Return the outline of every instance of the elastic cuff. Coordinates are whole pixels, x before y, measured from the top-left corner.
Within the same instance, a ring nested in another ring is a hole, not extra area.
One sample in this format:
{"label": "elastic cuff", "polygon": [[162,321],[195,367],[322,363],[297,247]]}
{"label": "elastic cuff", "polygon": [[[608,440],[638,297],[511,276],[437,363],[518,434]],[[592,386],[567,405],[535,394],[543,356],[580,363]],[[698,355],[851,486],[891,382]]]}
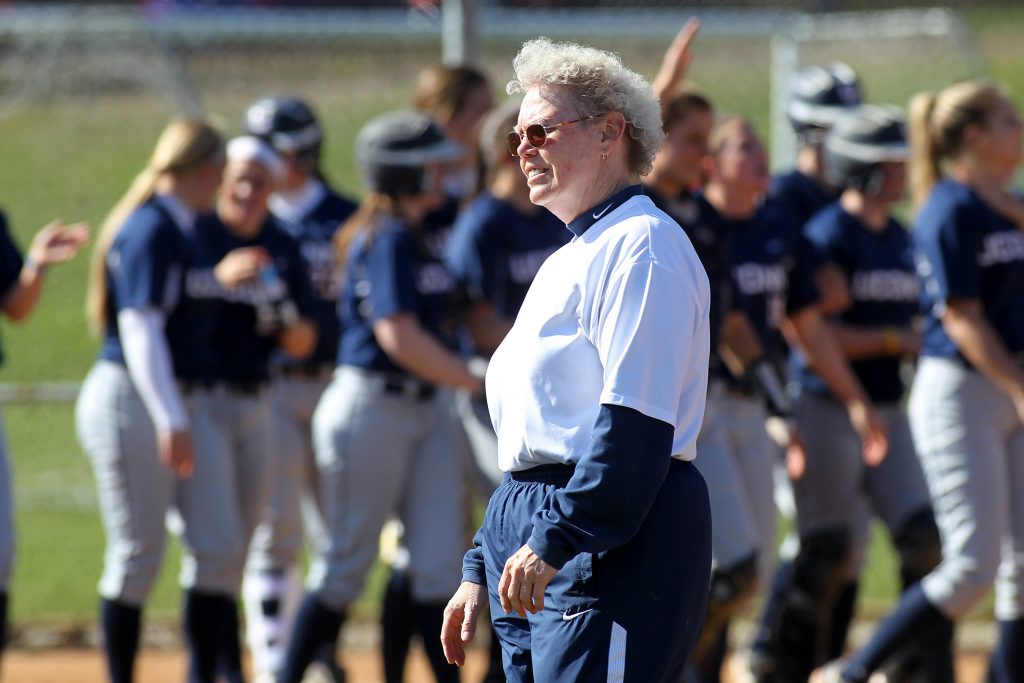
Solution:
{"label": "elastic cuff", "polygon": [[481,548],[475,546],[468,551],[464,557],[462,569],[462,580],[483,586],[487,584],[483,557]]}
{"label": "elastic cuff", "polygon": [[558,544],[548,541],[536,528],[527,542],[527,546],[548,565],[559,570],[576,554],[566,552],[558,547]]}

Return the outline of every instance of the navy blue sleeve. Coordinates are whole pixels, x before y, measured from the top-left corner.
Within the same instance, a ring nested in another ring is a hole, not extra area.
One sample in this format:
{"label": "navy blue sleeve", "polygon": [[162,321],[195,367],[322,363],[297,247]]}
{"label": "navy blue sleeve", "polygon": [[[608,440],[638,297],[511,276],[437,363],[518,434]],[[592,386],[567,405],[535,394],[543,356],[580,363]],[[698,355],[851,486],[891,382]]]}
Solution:
{"label": "navy blue sleeve", "polygon": [[829,263],[848,269],[849,259],[843,237],[846,232],[838,219],[839,214],[831,211],[817,213],[815,217],[805,225],[804,234],[812,256],[813,268],[816,270]]}
{"label": "navy blue sleeve", "polygon": [[369,298],[372,306],[371,320],[375,321],[401,313],[416,313],[419,307],[419,296],[416,286],[416,247],[413,236],[404,229],[388,231],[376,236],[367,254],[366,265],[366,276],[371,286]]}
{"label": "navy blue sleeve", "polygon": [[482,548],[481,529],[477,533],[473,540],[473,545],[466,553],[463,559],[462,580],[470,582],[481,586],[486,585],[486,573]]}
{"label": "navy blue sleeve", "polygon": [[6,218],[0,211],[0,298],[6,297],[12,288],[18,281],[23,265],[23,260],[19,250],[13,241],[9,233]]}
{"label": "navy blue sleeve", "polygon": [[498,291],[498,279],[502,249],[500,242],[489,227],[488,214],[481,210],[481,204],[474,204],[461,214],[454,227],[446,249],[445,261],[454,277],[467,291],[472,300],[494,301]]}
{"label": "navy blue sleeve", "polygon": [[287,282],[290,294],[301,316],[308,318],[315,318],[318,308],[313,292],[310,276],[300,252],[298,242],[282,231],[278,233],[282,242],[282,249],[286,256],[288,263],[288,271]]}
{"label": "navy blue sleeve", "polygon": [[535,514],[533,530],[528,546],[549,565],[560,568],[576,555],[583,552],[596,553],[622,546],[637,533],[666,477],[670,463],[674,429],[672,425],[623,406],[603,404],[595,424],[589,449],[577,464],[574,472],[566,487],[553,493],[548,507]]}
{"label": "navy blue sleeve", "polygon": [[937,288],[930,293],[937,301],[946,302],[953,298],[981,298],[981,271],[978,263],[976,239],[973,234],[977,225],[984,225],[984,219],[973,209],[962,205],[942,216],[936,230],[918,230],[914,232],[919,238],[916,242],[917,247],[930,266],[929,285]]}
{"label": "navy blue sleeve", "polygon": [[796,256],[795,261],[789,270],[788,276],[786,310],[787,315],[791,315],[815,304],[819,301],[820,297],[814,277],[815,262],[814,249],[810,242],[801,232],[795,239],[794,252]]}
{"label": "navy blue sleeve", "polygon": [[174,275],[180,267],[175,256],[177,252],[173,238],[176,227],[151,215],[145,216],[137,213],[123,226],[107,259],[115,289],[118,309],[155,307],[168,312],[173,307],[179,295],[180,279]]}

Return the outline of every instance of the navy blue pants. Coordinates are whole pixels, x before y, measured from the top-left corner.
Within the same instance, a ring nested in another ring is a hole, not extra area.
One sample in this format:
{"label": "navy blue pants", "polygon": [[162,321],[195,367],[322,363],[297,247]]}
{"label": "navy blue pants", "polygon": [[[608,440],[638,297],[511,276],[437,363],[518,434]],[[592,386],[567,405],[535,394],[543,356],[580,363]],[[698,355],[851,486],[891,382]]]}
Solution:
{"label": "navy blue pants", "polygon": [[675,460],[638,533],[625,545],[596,555],[581,553],[565,565],[547,587],[543,611],[523,617],[502,611],[497,589],[505,561],[527,541],[532,531],[532,515],[545,506],[551,493],[566,484],[573,472],[572,466],[545,465],[507,476],[490,500],[477,540],[484,552],[492,620],[502,646],[505,672],[509,683],[568,681],[633,681],[645,683],[678,682],[704,622],[711,570],[711,524],[708,492],[702,476],[691,463]]}

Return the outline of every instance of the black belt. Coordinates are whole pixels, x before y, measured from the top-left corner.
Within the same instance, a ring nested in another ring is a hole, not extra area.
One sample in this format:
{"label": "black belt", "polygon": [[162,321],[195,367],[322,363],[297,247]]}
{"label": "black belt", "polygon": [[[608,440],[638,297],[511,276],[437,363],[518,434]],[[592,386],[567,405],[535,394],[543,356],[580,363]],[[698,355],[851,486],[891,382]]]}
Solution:
{"label": "black belt", "polygon": [[433,397],[436,393],[436,386],[411,377],[403,375],[386,374],[384,377],[384,383],[383,388],[385,393],[400,395],[420,401],[424,401]]}
{"label": "black belt", "polygon": [[246,396],[252,396],[260,394],[268,385],[268,380],[237,380],[233,381],[223,381],[219,383],[222,386],[230,393]]}
{"label": "black belt", "polygon": [[332,363],[322,363],[320,364],[290,365],[284,365],[280,366],[276,369],[276,373],[283,377],[290,379],[310,380],[321,379],[328,379],[336,366]]}

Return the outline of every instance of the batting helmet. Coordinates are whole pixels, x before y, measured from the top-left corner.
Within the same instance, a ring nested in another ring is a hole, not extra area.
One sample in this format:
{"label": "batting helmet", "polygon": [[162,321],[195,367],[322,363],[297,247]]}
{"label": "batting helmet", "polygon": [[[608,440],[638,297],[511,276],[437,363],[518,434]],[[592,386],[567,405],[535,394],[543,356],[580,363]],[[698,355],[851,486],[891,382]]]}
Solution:
{"label": "batting helmet", "polygon": [[838,119],[825,138],[823,156],[826,179],[835,186],[864,190],[870,193],[878,192],[884,179],[882,167],[883,162],[905,161],[909,154],[904,118],[898,109],[891,107],[871,106],[865,105],[849,112]]}
{"label": "batting helmet", "polygon": [[797,71],[792,80],[786,108],[787,116],[795,133],[806,142],[819,142],[825,133],[842,113],[862,103],[862,93],[856,73],[843,62],[820,66],[808,66]]}
{"label": "batting helmet", "polygon": [[463,153],[463,147],[447,139],[438,125],[428,115],[411,111],[395,111],[378,116],[367,123],[357,135],[356,148],[357,159],[366,189],[386,195],[414,195],[426,190],[426,166],[455,159]]}
{"label": "batting helmet", "polygon": [[321,128],[311,107],[303,101],[293,97],[265,97],[251,104],[245,114],[244,128],[246,133],[265,140],[280,153],[288,154],[307,155],[318,159],[323,138]]}

